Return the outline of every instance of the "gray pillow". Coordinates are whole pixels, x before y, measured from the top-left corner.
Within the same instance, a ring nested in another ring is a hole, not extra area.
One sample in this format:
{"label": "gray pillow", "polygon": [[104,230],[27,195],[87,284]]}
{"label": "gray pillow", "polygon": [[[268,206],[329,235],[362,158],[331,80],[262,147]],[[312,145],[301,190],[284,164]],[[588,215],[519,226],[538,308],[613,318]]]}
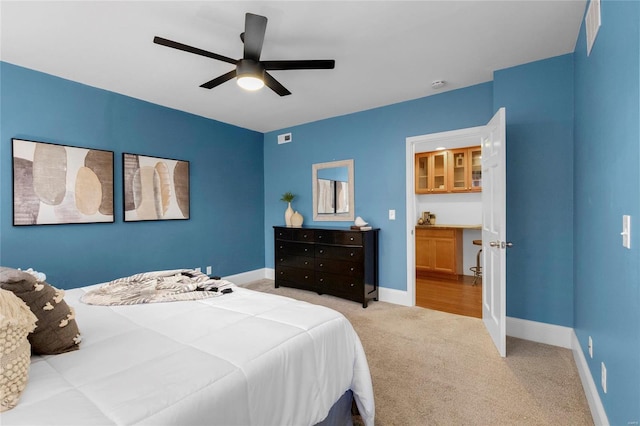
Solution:
{"label": "gray pillow", "polygon": [[11,291],[26,303],[38,319],[35,331],[27,336],[34,353],[44,355],[58,354],[79,349],[79,345],[81,338],[73,309],[68,306],[64,300],[64,291],[57,289],[44,281],[40,282],[32,275],[26,272],[6,267],[0,267],[0,288]]}

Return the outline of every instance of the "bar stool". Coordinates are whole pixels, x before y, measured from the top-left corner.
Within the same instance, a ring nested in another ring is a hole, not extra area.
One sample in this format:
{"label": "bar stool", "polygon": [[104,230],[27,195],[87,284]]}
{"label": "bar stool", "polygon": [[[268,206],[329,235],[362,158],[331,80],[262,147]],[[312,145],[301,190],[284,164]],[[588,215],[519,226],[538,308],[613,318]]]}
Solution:
{"label": "bar stool", "polygon": [[477,280],[482,278],[482,267],[480,261],[480,256],[482,252],[482,241],[481,239],[479,240],[474,240],[472,241],[474,245],[478,245],[481,247],[477,254],[476,259],[476,266],[470,267],[470,269],[473,273],[474,279],[472,283],[472,285],[476,285],[477,281]]}

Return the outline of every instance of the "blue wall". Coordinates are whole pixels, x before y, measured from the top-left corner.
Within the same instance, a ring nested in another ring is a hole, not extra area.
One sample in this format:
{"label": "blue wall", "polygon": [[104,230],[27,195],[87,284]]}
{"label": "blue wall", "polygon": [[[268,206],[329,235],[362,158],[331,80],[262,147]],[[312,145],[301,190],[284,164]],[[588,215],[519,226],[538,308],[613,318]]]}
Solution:
{"label": "blue wall", "polygon": [[507,237],[515,246],[507,251],[507,316],[572,327],[573,321],[573,54],[553,58],[494,72],[494,110],[506,106],[507,130]]}
{"label": "blue wall", "polygon": [[[312,164],[337,160],[354,159],[356,217],[360,216],[372,226],[381,228],[379,253],[380,261],[380,286],[406,291],[407,274],[406,269],[406,137],[476,126],[486,124],[492,115],[492,83],[480,85],[366,111],[280,130],[265,134],[265,264],[273,269],[273,225],[284,225],[285,203],[279,201],[283,192],[290,191],[298,196],[291,205],[305,217],[305,225],[349,227],[350,222],[312,222]],[[277,135],[286,132],[292,132],[292,143],[277,145]],[[391,222],[388,218],[388,209],[396,209],[396,220]]]}
{"label": "blue wall", "polygon": [[[583,26],[575,51],[575,168],[574,188],[575,216],[574,246],[575,258],[575,284],[574,327],[611,425],[637,424],[640,419],[640,273],[639,238],[640,198],[640,1],[601,1],[602,24],[590,55],[586,56],[586,46]],[[624,214],[632,215],[632,233],[631,250],[623,248],[621,236],[622,218]],[[603,394],[600,385],[600,362],[607,364],[608,392]],[[589,335],[593,338],[594,358],[589,357],[587,348]]]}
{"label": "blue wall", "polygon": [[[119,95],[5,63],[0,63],[1,80],[0,181],[0,265],[36,269],[46,273],[50,283],[64,289],[91,284],[147,270],[212,266],[215,274],[228,275],[264,267],[264,222],[262,134]],[[29,226],[12,227],[12,174],[11,141],[13,137],[38,141],[109,150],[115,152],[115,223]],[[122,151],[190,161],[190,220],[183,220],[123,223],[122,202]]]}

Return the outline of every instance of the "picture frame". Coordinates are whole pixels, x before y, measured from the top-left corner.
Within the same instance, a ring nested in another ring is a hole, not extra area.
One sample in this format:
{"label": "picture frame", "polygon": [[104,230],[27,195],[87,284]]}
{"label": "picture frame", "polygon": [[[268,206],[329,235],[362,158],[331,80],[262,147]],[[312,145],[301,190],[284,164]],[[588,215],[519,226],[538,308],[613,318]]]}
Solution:
{"label": "picture frame", "polygon": [[12,138],[13,211],[13,225],[18,226],[93,223],[114,223],[114,152],[110,151],[15,138]]}
{"label": "picture frame", "polygon": [[123,209],[125,222],[165,220],[188,220],[190,216],[190,161],[128,153],[123,153]]}

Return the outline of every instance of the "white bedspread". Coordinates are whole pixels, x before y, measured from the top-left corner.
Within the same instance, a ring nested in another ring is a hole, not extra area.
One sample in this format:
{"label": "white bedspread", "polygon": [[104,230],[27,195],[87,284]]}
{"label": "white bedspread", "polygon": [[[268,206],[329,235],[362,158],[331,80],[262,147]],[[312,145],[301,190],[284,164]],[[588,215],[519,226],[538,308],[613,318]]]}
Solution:
{"label": "white bedspread", "polygon": [[78,302],[86,289],[67,290],[65,299],[76,311],[76,317],[83,339],[80,350],[55,356],[33,357],[28,385],[17,407],[0,415],[1,425],[94,425],[98,424],[205,425],[311,425],[323,420],[334,402],[348,389],[352,390],[361,415],[367,425],[374,425],[374,399],[369,369],[360,340],[347,319],[334,310],[291,299],[235,287],[233,293],[211,299],[127,306],[91,306]]}

